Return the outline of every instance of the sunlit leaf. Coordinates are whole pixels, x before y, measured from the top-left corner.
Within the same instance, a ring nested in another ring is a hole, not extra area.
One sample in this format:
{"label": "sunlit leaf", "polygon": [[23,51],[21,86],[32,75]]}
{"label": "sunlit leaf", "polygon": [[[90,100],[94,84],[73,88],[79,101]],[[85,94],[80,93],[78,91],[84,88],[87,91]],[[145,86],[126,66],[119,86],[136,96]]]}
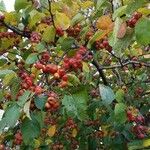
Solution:
{"label": "sunlit leaf", "polygon": [[[70,17],[68,17],[63,13],[56,12],[55,23],[56,26],[59,27],[60,27],[64,30],[65,30],[70,26],[71,22],[69,18]],[[63,21],[62,22],[62,20],[63,20]]]}
{"label": "sunlit leaf", "polygon": [[50,126],[50,127],[47,132],[47,133],[49,137],[53,137],[55,135],[56,131],[56,125],[52,125],[54,126]]}

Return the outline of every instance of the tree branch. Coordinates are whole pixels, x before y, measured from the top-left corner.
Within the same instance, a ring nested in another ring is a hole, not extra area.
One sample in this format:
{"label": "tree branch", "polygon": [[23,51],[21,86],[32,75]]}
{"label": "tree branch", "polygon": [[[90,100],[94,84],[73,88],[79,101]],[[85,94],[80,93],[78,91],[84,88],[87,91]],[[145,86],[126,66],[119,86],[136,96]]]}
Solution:
{"label": "tree branch", "polygon": [[128,62],[116,65],[110,66],[102,66],[102,69],[110,69],[121,68],[125,66],[130,65],[137,64],[142,65],[146,67],[150,67],[150,64],[148,63],[141,62],[135,61],[128,61]]}
{"label": "tree branch", "polygon": [[108,83],[103,71],[103,67],[95,60],[93,59],[92,63],[97,69],[101,78],[102,78],[104,85],[106,85],[107,87]]}
{"label": "tree branch", "polygon": [[52,21],[54,28],[56,28],[54,20],[54,14],[53,16],[52,11],[51,0],[48,0],[49,7],[49,11]]}
{"label": "tree branch", "polygon": [[8,24],[3,21],[0,21],[1,24],[7,28],[11,30],[15,33],[24,37],[30,38],[30,33],[28,32],[21,31],[21,30],[13,26]]}

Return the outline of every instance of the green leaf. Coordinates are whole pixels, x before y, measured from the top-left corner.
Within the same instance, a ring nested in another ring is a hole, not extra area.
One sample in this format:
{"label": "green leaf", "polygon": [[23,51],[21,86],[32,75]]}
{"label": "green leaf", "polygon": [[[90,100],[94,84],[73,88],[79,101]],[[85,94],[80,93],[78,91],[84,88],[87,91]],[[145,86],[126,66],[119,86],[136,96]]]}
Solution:
{"label": "green leaf", "polygon": [[14,78],[12,83],[10,87],[12,99],[16,99],[16,97],[20,88],[20,79],[18,78]]}
{"label": "green leaf", "polygon": [[35,48],[39,53],[44,52],[46,50],[45,45],[45,44],[41,42],[42,43],[37,44]]}
{"label": "green leaf", "polygon": [[4,65],[5,63],[6,65],[7,59],[1,58],[0,61],[0,67]]}
{"label": "green leaf", "polygon": [[62,41],[60,44],[61,45],[61,49],[64,51],[70,50],[72,47],[72,46],[75,42],[74,38],[69,37],[67,38],[66,38],[63,40]]}
{"label": "green leaf", "polygon": [[115,105],[115,117],[116,121],[120,123],[124,123],[127,119],[126,114],[126,105],[122,103],[119,103]]}
{"label": "green leaf", "polygon": [[6,11],[6,9],[4,1],[2,0],[0,3],[0,11]]}
{"label": "green leaf", "polygon": [[25,118],[22,123],[21,127],[21,131],[23,136],[23,140],[26,145],[30,145],[33,143],[31,143],[34,139],[35,138],[39,136],[40,132],[40,127],[39,123],[35,120],[34,121],[27,118]]}
{"label": "green leaf", "polygon": [[83,64],[83,68],[82,66],[83,72],[88,73],[90,73],[90,69],[88,63],[84,62],[81,64]]}
{"label": "green leaf", "polygon": [[46,112],[42,111],[37,111],[39,112],[35,111],[37,112],[33,112],[31,115],[32,120],[34,120],[38,122],[40,126],[41,130],[45,124],[44,123],[45,118],[46,114]]}
{"label": "green leaf", "polygon": [[121,89],[119,89],[116,93],[116,99],[118,102],[122,102],[124,99],[125,94],[123,90]]}
{"label": "green leaf", "polygon": [[45,108],[45,104],[47,100],[48,97],[43,95],[38,95],[40,96],[36,96],[34,100],[35,105],[38,109],[43,110]]}
{"label": "green leaf", "polygon": [[22,1],[18,0],[15,0],[15,5],[14,6],[16,11],[18,11],[27,7],[30,3],[26,0],[20,0]]}
{"label": "green leaf", "polygon": [[53,42],[54,41],[56,32],[54,27],[52,26],[48,26],[44,31],[43,36],[43,40],[48,43],[51,42]]}
{"label": "green leaf", "polygon": [[127,14],[131,14],[137,10],[137,9],[141,7],[147,2],[149,1],[146,0],[134,0],[130,2],[127,7],[126,12]]}
{"label": "green leaf", "polygon": [[144,150],[144,148],[148,148],[150,145],[150,139],[145,139],[141,140],[136,140],[132,142],[128,143],[128,150],[138,150],[139,148],[139,150],[143,149]]}
{"label": "green leaf", "polygon": [[[65,13],[61,13],[57,11],[55,15],[55,17],[54,21],[56,26],[59,27],[60,27],[64,30],[65,30],[70,26],[71,22],[69,18]],[[63,21],[62,22],[62,20],[63,20]]]}
{"label": "green leaf", "polygon": [[67,74],[69,83],[70,83],[74,86],[76,86],[80,84],[80,80],[73,74]]}
{"label": "green leaf", "polygon": [[16,123],[20,116],[21,112],[21,108],[16,104],[14,105],[9,106],[5,112],[1,121],[0,122],[0,132],[6,127],[10,127],[8,128],[13,127],[14,127]]}
{"label": "green leaf", "polygon": [[117,37],[118,32],[120,28],[121,23],[122,25],[123,20],[119,18],[116,18],[115,22],[115,26],[113,32],[113,33],[110,37],[109,42],[113,49],[115,53],[118,57],[121,57],[123,55],[123,51],[127,48],[128,48],[128,47],[131,43],[133,38],[134,32],[128,31],[127,31],[125,36],[123,38],[119,39]]}
{"label": "green leaf", "polygon": [[103,5],[106,1],[107,0],[97,0],[96,9],[99,10]]}
{"label": "green leaf", "polygon": [[23,95],[19,97],[17,104],[21,107],[23,107],[27,100],[29,100],[29,99],[32,95],[30,91],[25,91]]}
{"label": "green leaf", "polygon": [[31,64],[35,63],[38,59],[38,54],[37,53],[33,53],[29,55],[26,60],[26,64]]}
{"label": "green leaf", "polygon": [[86,113],[87,108],[88,94],[86,90],[85,89],[81,89],[83,90],[78,91],[75,93],[71,95],[65,95],[62,101],[62,103],[64,106],[64,108],[67,114],[68,115],[72,117],[76,117],[80,120],[85,120],[87,117],[87,111]]}
{"label": "green leaf", "polygon": [[40,20],[41,21],[42,18],[45,17],[45,14],[37,11],[37,9],[36,11],[35,9],[31,11],[30,14],[29,26],[32,28],[32,27],[36,26],[36,22],[37,24]]}
{"label": "green leaf", "polygon": [[141,18],[137,24],[136,23],[135,32],[136,38],[138,43],[145,45],[146,45],[150,44],[150,32],[147,31],[150,31],[150,20],[147,18],[142,18],[142,20]]}
{"label": "green leaf", "polygon": [[115,11],[113,14],[113,20],[116,19],[116,18],[121,16],[126,13],[126,11],[127,5],[120,7],[116,10]]}
{"label": "green leaf", "polygon": [[15,73],[14,71],[10,70],[6,70],[8,69],[4,70],[0,70],[0,77],[4,77],[5,75]]}
{"label": "green leaf", "polygon": [[84,16],[80,13],[79,13],[75,15],[71,21],[71,26],[74,26],[75,25],[84,19]]}
{"label": "green leaf", "polygon": [[30,112],[30,108],[31,100],[30,100],[26,102],[24,106],[23,110],[27,117],[31,120]]}
{"label": "green leaf", "polygon": [[13,73],[8,74],[4,77],[3,82],[4,86],[10,85],[8,84],[17,76],[15,72],[11,72]]}
{"label": "green leaf", "polygon": [[100,84],[99,87],[100,93],[102,100],[106,106],[107,105],[108,105],[112,103],[115,98],[115,95],[113,91],[110,87]]}
{"label": "green leaf", "polygon": [[89,41],[87,45],[88,48],[91,48],[92,45],[103,33],[104,32],[99,30],[97,31],[96,32],[93,36]]}

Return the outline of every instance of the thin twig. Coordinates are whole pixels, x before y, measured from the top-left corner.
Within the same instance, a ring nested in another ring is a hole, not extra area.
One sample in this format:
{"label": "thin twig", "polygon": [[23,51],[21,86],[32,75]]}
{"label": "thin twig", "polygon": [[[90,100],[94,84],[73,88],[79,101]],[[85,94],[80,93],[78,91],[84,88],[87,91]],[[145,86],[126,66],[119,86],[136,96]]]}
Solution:
{"label": "thin twig", "polygon": [[150,67],[150,64],[148,63],[141,62],[135,61],[129,61],[125,63],[122,63],[122,65],[118,64],[117,65],[109,66],[102,66],[102,69],[109,69],[122,68],[123,65],[123,67],[131,64],[131,65],[136,64],[142,65],[146,67]]}
{"label": "thin twig", "polygon": [[52,9],[51,0],[48,0],[49,8],[49,12],[51,16],[52,21],[54,28],[56,28],[54,20],[54,15],[52,13]]}

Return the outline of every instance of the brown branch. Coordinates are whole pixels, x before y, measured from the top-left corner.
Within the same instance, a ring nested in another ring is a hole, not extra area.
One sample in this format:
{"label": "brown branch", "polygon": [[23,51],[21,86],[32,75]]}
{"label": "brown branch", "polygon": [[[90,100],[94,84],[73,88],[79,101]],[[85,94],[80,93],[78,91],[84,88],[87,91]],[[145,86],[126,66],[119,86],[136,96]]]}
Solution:
{"label": "brown branch", "polygon": [[56,29],[55,23],[54,20],[54,15],[52,13],[52,9],[51,0],[48,0],[49,8],[49,12],[51,16],[52,22],[55,29]]}
{"label": "brown branch", "polygon": [[102,69],[110,69],[121,68],[125,66],[130,65],[137,64],[142,65],[146,67],[150,67],[150,64],[148,63],[141,62],[135,61],[129,61],[125,63],[122,63],[122,66],[121,64],[110,66],[103,66]]}
{"label": "brown branch", "polygon": [[107,87],[108,83],[107,80],[103,71],[103,67],[95,60],[93,59],[92,63],[96,68],[98,70],[99,74],[103,81],[104,85],[106,85]]}
{"label": "brown branch", "polygon": [[30,38],[30,33],[28,32],[21,31],[21,30],[13,26],[8,24],[3,21],[0,21],[1,24],[7,28],[11,30],[15,33],[24,37]]}

